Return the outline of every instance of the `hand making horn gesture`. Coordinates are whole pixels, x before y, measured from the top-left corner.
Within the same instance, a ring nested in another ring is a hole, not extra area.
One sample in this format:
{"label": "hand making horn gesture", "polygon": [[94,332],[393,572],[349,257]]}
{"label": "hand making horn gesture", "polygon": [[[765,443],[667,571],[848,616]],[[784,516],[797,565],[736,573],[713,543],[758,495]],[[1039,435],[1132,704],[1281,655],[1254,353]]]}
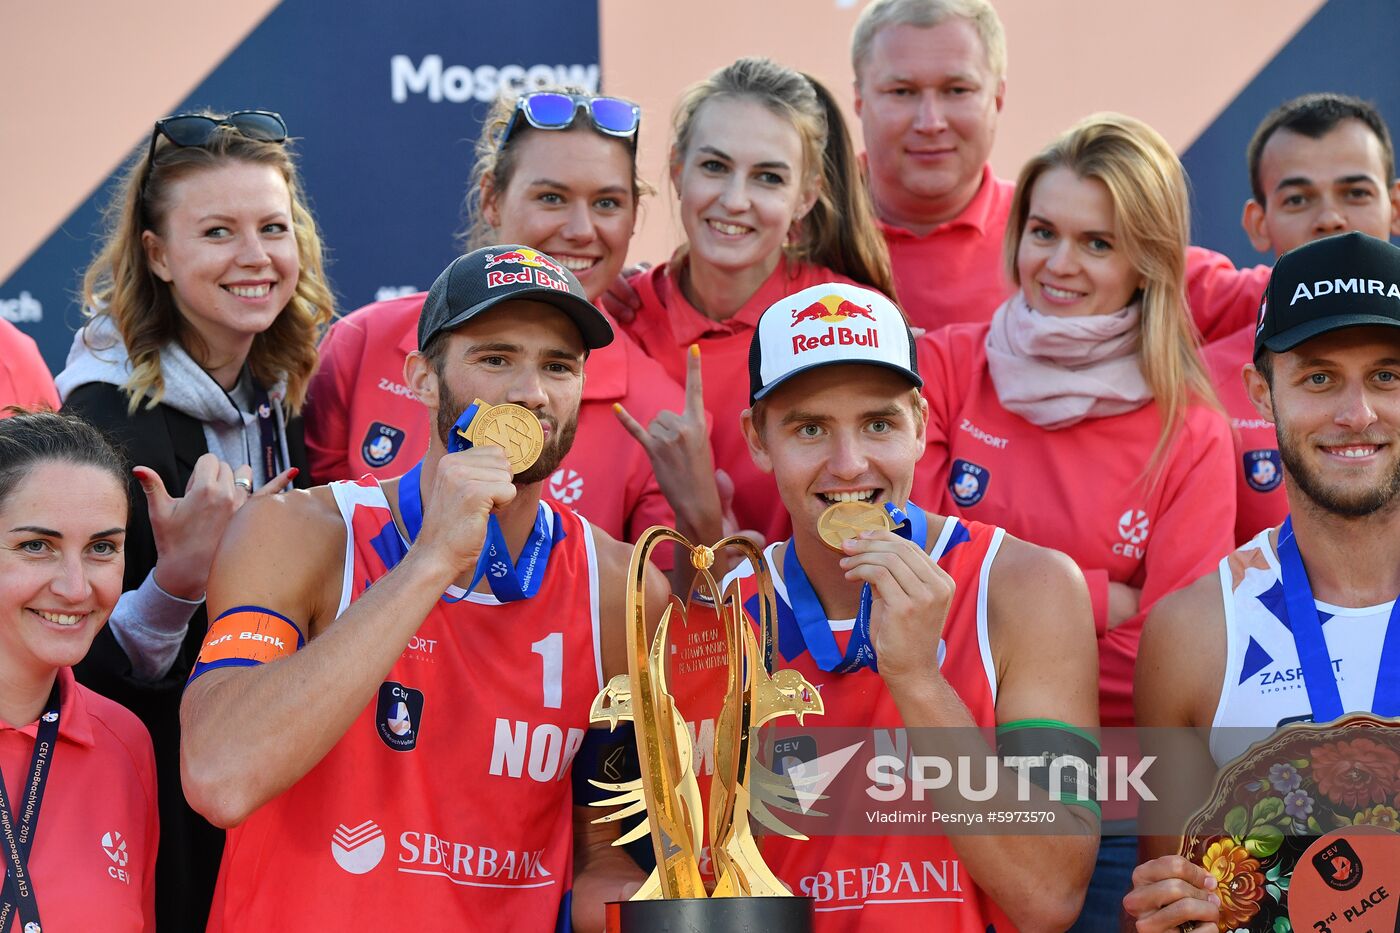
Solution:
{"label": "hand making horn gesture", "polygon": [[695,542],[708,544],[737,529],[730,507],[721,496],[708,436],[699,347],[693,344],[688,352],[684,411],[679,413],[663,409],[645,428],[620,404],[613,406],[618,418],[631,435],[643,446],[651,462],[659,487],[675,512],[679,531]]}

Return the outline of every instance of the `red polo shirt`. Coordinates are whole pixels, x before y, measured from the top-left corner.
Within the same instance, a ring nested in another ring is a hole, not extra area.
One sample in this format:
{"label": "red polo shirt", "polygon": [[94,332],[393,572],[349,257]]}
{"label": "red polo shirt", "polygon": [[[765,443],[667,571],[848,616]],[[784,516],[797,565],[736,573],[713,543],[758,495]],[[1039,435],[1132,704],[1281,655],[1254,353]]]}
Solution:
{"label": "red polo shirt", "polygon": [[[155,930],[154,874],[159,832],[154,759],[149,735],[134,713],[76,683],[69,668],[59,670],[60,720],[28,865],[44,929],[55,931],[103,931],[107,933],[151,933]],[[0,762],[7,797],[17,821],[30,775],[38,722],[17,728],[0,720]],[[0,878],[8,868],[8,857],[0,860]],[[22,928],[17,921],[6,933],[17,933]]]}
{"label": "red polo shirt", "polygon": [[[367,305],[335,323],[320,344],[320,366],[311,384],[305,417],[307,449],[315,482],[359,478],[368,472],[383,480],[403,474],[426,452],[431,426],[428,411],[403,382],[404,359],[417,347],[417,324],[426,292]],[[633,541],[652,524],[675,525],[674,513],[659,489],[648,456],[616,418],[611,406],[619,401],[644,425],[663,409],[681,410],[684,402],[683,390],[614,323],[615,342],[589,354],[575,442],[556,472],[544,482],[543,495],[577,511],[618,540]],[[659,552],[658,565],[668,565]]]}
{"label": "red polo shirt", "polygon": [[58,410],[60,403],[51,373],[45,364],[34,340],[8,321],[0,318],[0,418],[7,417],[4,408],[15,405],[30,409],[43,409]]}
{"label": "red polo shirt", "polygon": [[881,227],[888,245],[900,304],[912,325],[930,330],[952,323],[988,321],[995,310],[1013,291],[1003,274],[1003,242],[1015,184],[995,177],[989,164],[984,166],[979,191],[959,215],[922,236],[882,221]]}
{"label": "red polo shirt", "polygon": [[724,321],[712,320],[690,305],[670,275],[670,264],[659,265],[629,279],[643,304],[627,329],[648,354],[662,365],[673,378],[684,382],[687,350],[693,343],[700,346],[705,406],[712,419],[711,441],[715,467],[726,471],[735,483],[733,509],[740,528],[759,531],[769,542],[790,536],[790,518],[770,474],[764,473],[753,462],[740,426],[740,414],[749,407],[749,380],[748,357],[753,333],[763,312],[779,299],[814,285],[830,282],[856,283],[828,269],[807,264],[793,266],[783,261],[735,315]]}
{"label": "red polo shirt", "polygon": [[1236,479],[1235,544],[1241,545],[1263,529],[1281,523],[1288,511],[1274,426],[1260,417],[1245,393],[1241,370],[1252,359],[1255,325],[1259,306],[1272,269],[1264,264],[1239,270],[1224,256],[1194,246],[1188,255],[1189,296],[1196,319],[1208,342],[1201,352],[1219,400],[1230,420],[1234,445],[1234,468]]}
{"label": "red polo shirt", "polygon": [[[1055,431],[1041,428],[1002,407],[987,366],[986,341],[989,325],[959,325],[929,334],[918,341],[919,365],[930,410],[925,454],[916,467],[912,499],[928,510],[1000,526],[1022,539],[1067,553],[1085,573],[1099,631],[1101,722],[1113,726],[1132,724],[1133,665],[1145,615],[1156,600],[1198,579],[1232,549],[1234,518],[1232,455],[1228,427],[1220,413],[1202,404],[1190,404],[1154,475],[1144,475],[1161,430],[1161,413],[1154,401],[1120,415],[1087,419]],[[1141,590],[1139,614],[1107,630],[1108,582],[1123,583]]]}
{"label": "red polo shirt", "polygon": [[1204,343],[1225,339],[1243,327],[1254,325],[1261,299],[1271,273],[1271,267],[1262,265],[1238,270],[1228,257],[1205,248],[1193,246],[1188,249],[1186,275],[1188,305]]}
{"label": "red polo shirt", "polygon": [[1236,502],[1235,542],[1241,546],[1263,529],[1281,524],[1289,510],[1282,479],[1282,467],[1274,425],[1256,411],[1246,392],[1242,374],[1243,367],[1252,361],[1255,329],[1252,323],[1224,339],[1206,346],[1202,353],[1218,397],[1230,420],[1233,435]]}

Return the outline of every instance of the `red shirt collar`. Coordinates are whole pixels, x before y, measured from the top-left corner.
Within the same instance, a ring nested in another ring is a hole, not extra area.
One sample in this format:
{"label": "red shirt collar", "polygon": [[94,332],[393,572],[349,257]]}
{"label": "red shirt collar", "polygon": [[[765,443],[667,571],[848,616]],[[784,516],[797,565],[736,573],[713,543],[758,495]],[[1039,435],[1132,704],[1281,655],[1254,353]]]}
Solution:
{"label": "red shirt collar", "polygon": [[[60,668],[57,674],[60,693],[60,708],[59,737],[76,744],[91,747],[94,743],[92,723],[85,697],[77,685],[70,667]],[[38,725],[37,721],[18,728],[0,720],[0,730],[16,731],[31,738],[36,736]]]}
{"label": "red shirt collar", "polygon": [[[983,166],[981,178],[977,192],[965,208],[955,217],[937,226],[926,235],[930,237],[946,230],[962,227],[973,228],[980,236],[985,234],[1000,200],[999,194],[1002,184],[993,173],[989,162]],[[880,220],[881,231],[888,237],[918,238],[914,233],[905,228]]]}
{"label": "red shirt collar", "polygon": [[606,346],[591,351],[585,363],[585,379],[582,397],[583,401],[598,400],[613,400],[625,398],[628,388],[628,361],[627,345],[631,340],[616,321],[599,303],[594,302],[613,329],[615,339]]}
{"label": "red shirt collar", "polygon": [[686,347],[706,337],[718,337],[753,331],[766,308],[791,292],[796,270],[792,269],[784,256],[779,262],[772,273],[735,315],[724,321],[712,320],[691,305],[685,297],[675,277],[669,274],[658,276],[655,283],[658,296],[666,309],[671,329],[678,346]]}
{"label": "red shirt collar", "polygon": [[[410,296],[412,302],[405,305],[416,304],[416,309],[412,316],[412,326],[404,327],[398,347],[405,357],[410,353],[418,349],[417,322],[426,299],[426,292]],[[409,323],[407,314],[405,316],[405,323]]]}

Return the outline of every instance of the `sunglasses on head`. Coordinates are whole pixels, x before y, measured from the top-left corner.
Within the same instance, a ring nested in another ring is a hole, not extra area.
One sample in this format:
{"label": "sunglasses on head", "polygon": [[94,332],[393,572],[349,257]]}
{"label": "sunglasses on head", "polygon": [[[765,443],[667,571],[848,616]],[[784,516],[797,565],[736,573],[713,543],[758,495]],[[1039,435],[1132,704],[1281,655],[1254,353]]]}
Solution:
{"label": "sunglasses on head", "polygon": [[176,147],[197,147],[207,145],[221,128],[228,128],[249,139],[278,143],[285,142],[288,136],[286,125],[281,115],[275,112],[258,110],[234,111],[222,119],[201,114],[178,114],[155,121],[148,152],[147,166],[153,161],[159,139],[162,135]]}
{"label": "sunglasses on head", "polygon": [[562,130],[571,127],[580,107],[586,111],[594,128],[604,134],[629,139],[635,152],[640,118],[640,108],[637,104],[620,98],[541,91],[524,94],[517,101],[514,112],[501,138],[499,148],[503,149],[518,128],[522,118],[532,127],[543,130]]}

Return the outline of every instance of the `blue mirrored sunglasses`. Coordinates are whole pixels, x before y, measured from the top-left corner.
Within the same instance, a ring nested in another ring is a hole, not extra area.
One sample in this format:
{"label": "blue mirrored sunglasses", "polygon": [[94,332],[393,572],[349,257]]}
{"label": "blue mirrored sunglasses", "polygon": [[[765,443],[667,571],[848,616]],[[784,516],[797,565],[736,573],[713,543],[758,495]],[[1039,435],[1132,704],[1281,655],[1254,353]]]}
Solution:
{"label": "blue mirrored sunglasses", "polygon": [[605,134],[629,139],[635,152],[640,119],[640,106],[621,98],[539,91],[525,94],[518,99],[514,113],[502,136],[498,149],[503,149],[516,131],[522,118],[533,128],[545,130],[562,130],[571,127],[579,109],[585,109],[594,128]]}

